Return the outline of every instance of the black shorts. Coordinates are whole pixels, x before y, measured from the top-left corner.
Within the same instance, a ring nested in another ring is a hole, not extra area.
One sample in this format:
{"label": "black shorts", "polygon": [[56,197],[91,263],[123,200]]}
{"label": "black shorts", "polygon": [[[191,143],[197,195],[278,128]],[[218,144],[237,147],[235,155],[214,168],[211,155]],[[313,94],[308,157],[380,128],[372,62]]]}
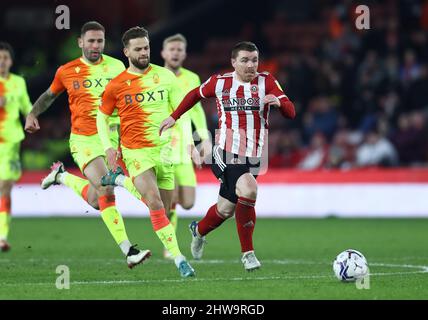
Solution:
{"label": "black shorts", "polygon": [[211,168],[216,178],[220,180],[221,184],[219,194],[233,203],[237,203],[238,197],[236,193],[236,184],[239,178],[244,174],[250,172],[256,179],[260,165],[260,158],[246,157],[227,152],[218,146],[214,146],[212,154],[212,163]]}

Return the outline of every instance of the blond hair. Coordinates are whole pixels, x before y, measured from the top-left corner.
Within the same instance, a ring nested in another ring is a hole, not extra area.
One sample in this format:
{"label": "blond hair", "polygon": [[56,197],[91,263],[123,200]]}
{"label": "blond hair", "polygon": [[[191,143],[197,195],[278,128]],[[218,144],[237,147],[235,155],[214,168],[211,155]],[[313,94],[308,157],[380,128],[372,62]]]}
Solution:
{"label": "blond hair", "polygon": [[186,47],[187,45],[187,41],[185,37],[180,33],[178,33],[164,39],[163,44],[163,48],[165,48],[168,43],[178,41],[182,42]]}

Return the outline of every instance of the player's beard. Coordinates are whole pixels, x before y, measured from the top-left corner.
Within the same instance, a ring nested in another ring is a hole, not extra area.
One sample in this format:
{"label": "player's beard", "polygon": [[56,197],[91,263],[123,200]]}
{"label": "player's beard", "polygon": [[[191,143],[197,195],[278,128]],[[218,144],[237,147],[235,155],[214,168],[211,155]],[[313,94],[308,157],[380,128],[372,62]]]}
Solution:
{"label": "player's beard", "polygon": [[87,60],[93,63],[97,62],[100,58],[102,53],[101,51],[95,52],[91,50],[84,50],[83,52]]}
{"label": "player's beard", "polygon": [[147,57],[147,58],[146,62],[140,62],[138,58],[132,58],[130,59],[132,64],[137,68],[141,70],[146,69],[149,65],[150,61],[150,57]]}

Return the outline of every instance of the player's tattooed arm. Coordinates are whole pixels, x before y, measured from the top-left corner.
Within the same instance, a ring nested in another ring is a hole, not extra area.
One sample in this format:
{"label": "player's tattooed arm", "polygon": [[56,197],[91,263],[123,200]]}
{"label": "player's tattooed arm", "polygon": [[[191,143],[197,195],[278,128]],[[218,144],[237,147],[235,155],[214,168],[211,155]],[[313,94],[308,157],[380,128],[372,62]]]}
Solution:
{"label": "player's tattooed arm", "polygon": [[30,113],[32,113],[35,117],[39,117],[38,116],[49,108],[53,102],[57,97],[57,95],[52,92],[49,87],[37,100],[36,100]]}
{"label": "player's tattooed arm", "polygon": [[53,93],[49,88],[38,98],[34,104],[32,109],[26,118],[25,129],[28,133],[33,133],[39,130],[40,128],[38,120],[38,116],[49,108],[53,102],[57,97],[57,95]]}

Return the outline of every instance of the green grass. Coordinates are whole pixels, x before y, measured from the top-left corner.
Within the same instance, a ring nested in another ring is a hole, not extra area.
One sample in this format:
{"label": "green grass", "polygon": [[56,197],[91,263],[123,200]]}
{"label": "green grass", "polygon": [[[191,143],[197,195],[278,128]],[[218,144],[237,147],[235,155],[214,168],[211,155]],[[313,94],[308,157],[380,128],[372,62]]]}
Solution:
{"label": "green grass", "polygon": [[[234,221],[230,220],[209,236],[203,261],[191,261],[197,273],[196,279],[181,279],[173,262],[162,259],[162,246],[152,230],[148,219],[125,219],[131,241],[152,250],[153,256],[146,263],[129,271],[123,257],[100,219],[92,218],[43,218],[37,219],[14,219],[10,239],[12,251],[0,255],[0,299],[240,299],[428,299],[428,219],[258,219],[255,233],[255,245],[257,255],[262,264],[262,269],[251,273],[245,272],[240,262],[240,249]],[[368,259],[371,273],[369,290],[358,290],[354,284],[338,282],[332,275],[332,261],[339,252],[348,248],[353,248],[362,251]],[[69,266],[71,284],[69,290],[56,290],[55,282],[58,275],[54,272],[59,264]],[[184,255],[191,257],[189,249],[190,237],[187,229],[188,219],[180,219],[178,236]]]}

